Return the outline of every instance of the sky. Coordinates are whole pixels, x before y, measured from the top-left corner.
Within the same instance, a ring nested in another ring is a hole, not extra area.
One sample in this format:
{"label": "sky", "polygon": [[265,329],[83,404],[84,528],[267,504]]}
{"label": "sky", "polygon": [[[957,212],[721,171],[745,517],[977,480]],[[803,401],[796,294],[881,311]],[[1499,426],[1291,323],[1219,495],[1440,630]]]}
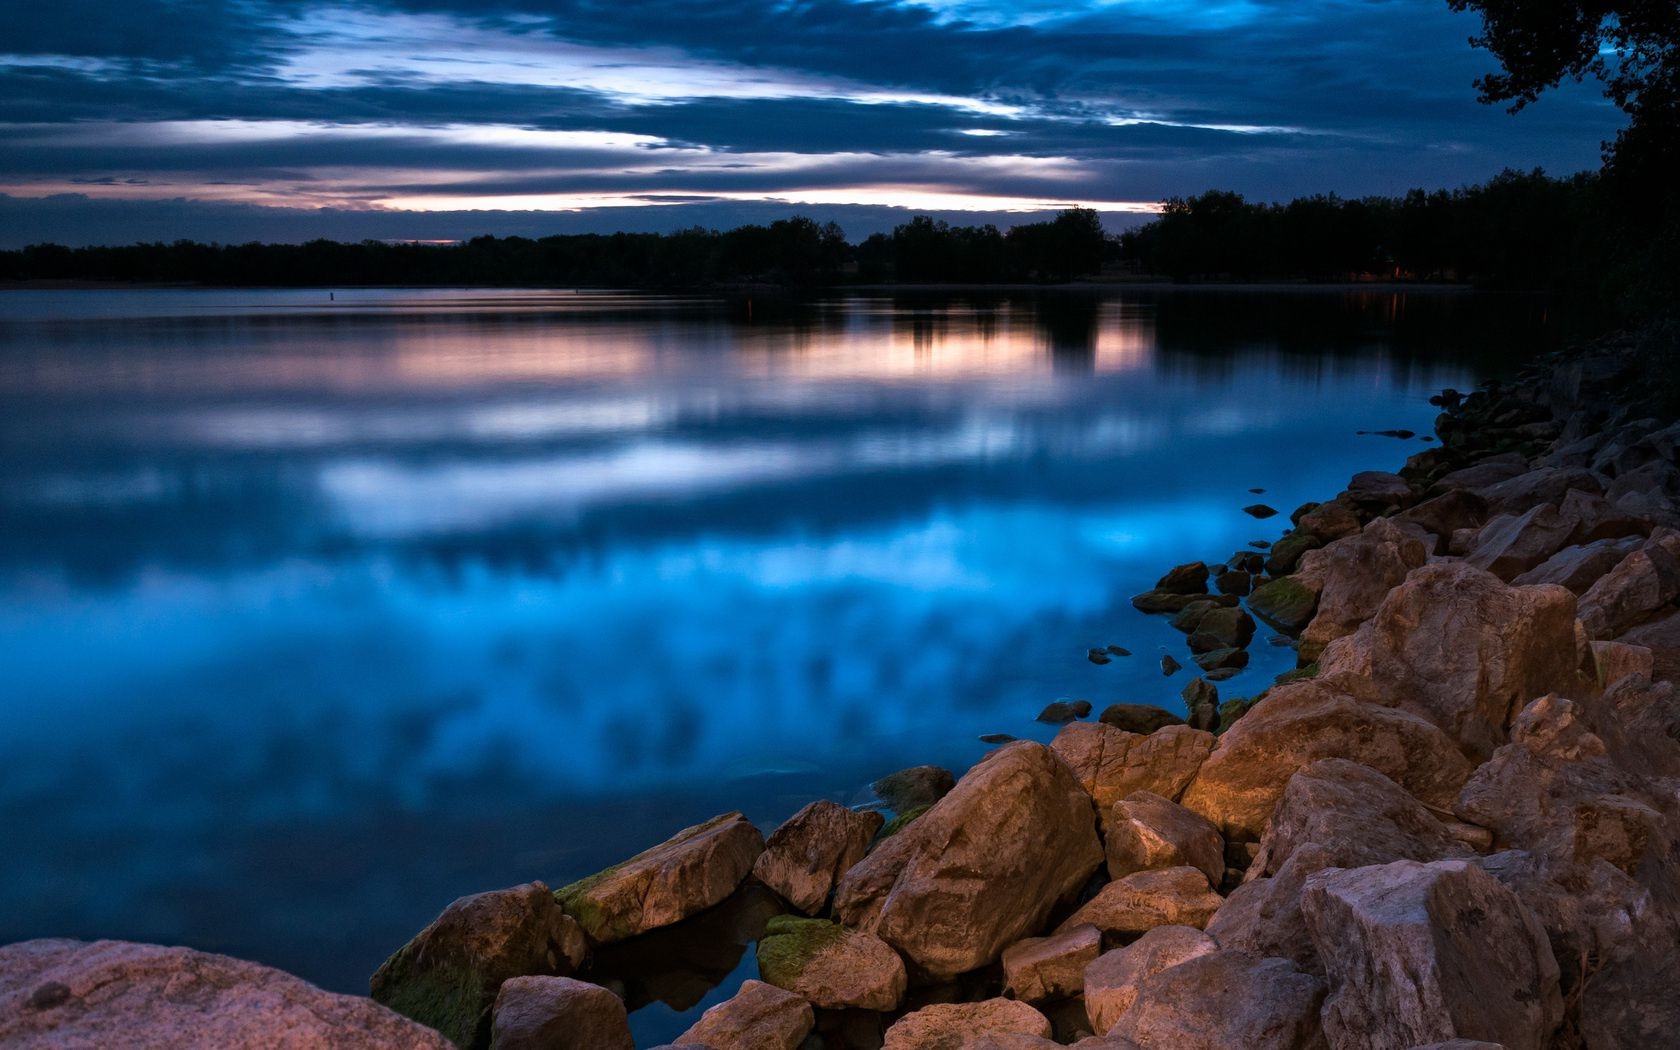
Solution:
{"label": "sky", "polygon": [[1075,204],[1099,209],[1112,229],[1144,219],[1162,198],[1220,188],[1267,200],[1328,191],[1351,195],[1466,185],[1513,166],[1562,174],[1593,167],[1619,119],[1592,85],[1567,85],[1516,116],[1477,102],[1471,81],[1493,61],[1467,43],[1479,22],[1437,0],[619,0],[369,0],[353,3],[306,0],[0,0],[0,248],[47,240],[73,244],[160,240],[453,239],[471,236],[739,225],[798,213],[838,221],[855,240],[922,212],[957,221],[1011,224]]}

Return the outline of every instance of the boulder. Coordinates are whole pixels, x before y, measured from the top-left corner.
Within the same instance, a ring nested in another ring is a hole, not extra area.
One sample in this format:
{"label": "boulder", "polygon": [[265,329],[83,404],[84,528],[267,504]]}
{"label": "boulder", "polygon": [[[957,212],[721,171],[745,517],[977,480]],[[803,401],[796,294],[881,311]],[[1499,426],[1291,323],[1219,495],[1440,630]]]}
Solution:
{"label": "boulder", "polygon": [[1202,595],[1206,593],[1210,572],[1206,564],[1198,561],[1177,566],[1164,575],[1156,584],[1154,589],[1159,592],[1175,594]]}
{"label": "boulder", "polygon": [[1193,652],[1204,653],[1219,649],[1246,647],[1254,635],[1255,623],[1248,613],[1240,608],[1214,608],[1200,618],[1188,641],[1189,646]]}
{"label": "boulder", "polygon": [[1155,974],[1194,958],[1220,950],[1214,938],[1194,927],[1169,925],[1154,928],[1129,945],[1103,954],[1085,968],[1083,979],[1084,997],[1088,1016],[1094,1030],[1100,1034],[1108,1032],[1121,1015],[1129,1009],[1136,998],[1138,985]]}
{"label": "boulder", "polygon": [[1119,879],[1135,872],[1188,865],[1201,871],[1212,886],[1218,887],[1224,875],[1224,844],[1216,828],[1204,818],[1161,796],[1141,790],[1116,803],[1105,832],[1108,869],[1112,878]]}
{"label": "boulder", "polygon": [[1300,575],[1321,580],[1315,614],[1301,635],[1303,651],[1311,657],[1336,638],[1351,634],[1375,613],[1390,590],[1404,582],[1409,572],[1427,561],[1426,547],[1416,533],[1383,518],[1377,518],[1356,535],[1348,536],[1303,556]]}
{"label": "boulder", "polygon": [[496,997],[492,1017],[491,1050],[635,1050],[624,1003],[608,989],[566,977],[528,976],[511,978],[503,983]]}
{"label": "boulder", "polygon": [[1414,493],[1406,479],[1397,474],[1375,470],[1359,472],[1353,476],[1346,491],[1347,498],[1358,506],[1378,511],[1386,507],[1408,505],[1414,500]]}
{"label": "boulder", "polygon": [[836,891],[835,910],[843,924],[878,936],[900,951],[923,974],[937,981],[995,961],[1004,947],[1043,927],[1052,909],[1078,889],[1103,861],[1090,797],[1066,764],[1046,746],[1021,740],[993,751],[964,776],[955,789],[915,822],[885,842],[843,876]]}
{"label": "boulder", "polygon": [[823,920],[782,916],[771,919],[757,946],[758,973],[765,982],[800,996],[814,1006],[827,1009],[860,1009],[883,1012],[899,1007],[907,987],[907,971],[899,955],[880,938]]}
{"label": "boulder", "polygon": [[1249,609],[1258,617],[1279,629],[1294,634],[1301,632],[1315,616],[1321,588],[1318,582],[1305,580],[1292,576],[1281,576],[1257,587],[1249,597]]}
{"label": "boulder", "polygon": [[1559,504],[1573,490],[1601,496],[1604,491],[1602,476],[1590,470],[1567,468],[1540,468],[1522,473],[1503,481],[1476,489],[1479,495],[1487,502],[1490,517],[1508,513],[1520,513],[1538,504],[1545,503]]}
{"label": "boulder", "polygon": [[1300,515],[1296,522],[1298,532],[1294,535],[1303,535],[1315,538],[1321,542],[1327,542],[1357,534],[1363,526],[1360,516],[1347,500],[1337,499],[1320,504]]}
{"label": "boulder", "polygon": [[1492,575],[1460,562],[1431,563],[1415,570],[1383,600],[1375,615],[1354,633],[1329,644],[1319,661],[1323,676],[1345,672],[1371,680],[1381,702],[1416,714],[1442,728],[1472,757],[1484,758],[1503,742],[1512,717],[1531,698],[1551,691],[1570,691],[1576,683],[1575,597],[1558,586],[1511,587]]}
{"label": "boulder", "polygon": [[904,769],[876,780],[871,786],[873,793],[896,813],[933,805],[947,794],[955,785],[955,778],[950,771],[938,766],[924,765]]}
{"label": "boulder", "polygon": [[1680,612],[1659,616],[1626,631],[1617,639],[1621,642],[1638,645],[1651,650],[1653,658],[1653,677],[1658,680],[1673,682],[1680,681]]}
{"label": "boulder", "polygon": [[1035,720],[1047,724],[1060,725],[1090,715],[1092,704],[1086,700],[1076,700],[1074,701],[1053,701],[1040,711]]}
{"label": "boulder", "polygon": [[1181,693],[1181,699],[1189,716],[1188,723],[1196,729],[1212,731],[1218,724],[1219,693],[1216,686],[1203,678],[1197,676],[1189,682]]}
{"label": "boulder", "polygon": [[730,812],[688,828],[664,842],[617,865],[556,890],[554,895],[569,916],[573,916],[596,943],[611,943],[680,921],[715,905],[731,894],[751,871],[765,845],[761,835],[740,812]]}
{"label": "boulder", "polygon": [[1528,473],[1531,468],[1527,458],[1517,453],[1504,453],[1483,458],[1473,464],[1450,472],[1438,478],[1432,489],[1442,491],[1455,489],[1482,490]]}
{"label": "boulder", "polygon": [[1648,647],[1613,641],[1595,641],[1590,644],[1596,680],[1600,688],[1605,688],[1630,675],[1639,675],[1648,679],[1654,672],[1654,655]]}
{"label": "boulder", "polygon": [[1471,774],[1471,765],[1438,727],[1405,711],[1363,701],[1373,688],[1362,680],[1323,676],[1274,688],[1226,732],[1184,792],[1180,804],[1212,821],[1229,839],[1257,840],[1292,775],[1313,762],[1325,758],[1347,758],[1383,773],[1424,803],[1445,809]]}
{"label": "boulder", "polygon": [[1352,534],[1358,531],[1358,518],[1350,517],[1354,527],[1350,530],[1338,529],[1334,537],[1326,537],[1304,530],[1293,532],[1281,538],[1270,548],[1265,565],[1266,572],[1273,577],[1284,576],[1294,571],[1300,559],[1306,552],[1321,546],[1330,539]]}
{"label": "boulder", "polygon": [[1209,888],[1206,876],[1194,867],[1183,866],[1135,873],[1107,884],[1093,898],[1082,905],[1056,929],[1059,934],[1087,924],[1095,926],[1103,932],[1106,941],[1111,943],[1132,939],[1158,926],[1177,925],[1204,928],[1221,904],[1221,898]]}
{"label": "boulder", "polygon": [[1543,563],[1571,542],[1577,523],[1566,515],[1555,504],[1540,504],[1517,514],[1500,515],[1482,527],[1465,558],[1467,563],[1509,581]]}
{"label": "boulder", "polygon": [[1216,589],[1222,594],[1241,596],[1249,594],[1252,584],[1252,576],[1250,572],[1239,569],[1230,569],[1219,574],[1215,580]]}
{"label": "boulder", "polygon": [[1200,653],[1195,656],[1195,663],[1205,672],[1212,672],[1224,670],[1239,669],[1247,666],[1250,661],[1250,655],[1246,649],[1227,647]]}
{"label": "boulder", "polygon": [[1439,537],[1443,546],[1455,531],[1462,529],[1479,529],[1487,522],[1487,503],[1481,497],[1468,490],[1453,489],[1416,505],[1388,520],[1400,526],[1416,526],[1425,532]]}
{"label": "boulder", "polygon": [[1232,890],[1205,929],[1224,948],[1241,951],[1256,957],[1273,957],[1287,959],[1306,972],[1321,976],[1324,968],[1311,941],[1301,907],[1301,898],[1307,878],[1320,871],[1338,866],[1333,851],[1314,842],[1296,848],[1273,875],[1243,882]]}
{"label": "boulder", "polygon": [[1043,1014],[1025,1003],[1009,999],[995,998],[979,1002],[934,1004],[909,1013],[888,1027],[882,1050],[967,1050],[978,1037],[990,1033],[1016,1033],[1048,1039],[1051,1034],[1051,1024]]}
{"label": "boulder", "polygon": [[106,940],[91,942],[45,938],[0,946],[0,1044],[19,1050],[63,1048],[167,1047],[182,1050],[310,1050],[322,1046],[341,1050],[376,1050],[396,1046],[428,1050],[452,1050],[446,1037],[363,997],[329,993],[293,975],[253,963],[185,948]]}
{"label": "boulder", "polygon": [[732,998],[705,1011],[701,1018],[674,1041],[674,1046],[694,1045],[714,1050],[797,1050],[816,1023],[811,1005],[801,997],[760,981],[748,979]]}
{"label": "boulder", "polygon": [[1651,540],[1629,554],[1582,595],[1578,606],[1579,618],[1592,639],[1610,639],[1668,607],[1680,596],[1680,533],[1665,529]]}
{"label": "boulder", "polygon": [[1315,945],[1325,963],[1331,990],[1324,1009],[1324,1025],[1331,1047],[1367,1050],[1404,1050],[1433,1041],[1464,1037],[1497,1042],[1513,1050],[1545,1050],[1563,1014],[1558,970],[1543,928],[1513,893],[1470,860],[1444,860],[1426,864],[1407,861],[1355,869],[1330,869],[1309,878],[1302,903]]}
{"label": "boulder", "polygon": [[1215,605],[1236,605],[1241,600],[1235,595],[1184,594],[1155,590],[1133,596],[1132,603],[1135,609],[1148,613],[1178,613],[1192,604],[1206,602]]}
{"label": "boulder", "polygon": [[752,874],[805,914],[816,914],[824,908],[837,878],[864,857],[869,845],[885,822],[881,814],[873,811],[858,812],[828,800],[818,800],[802,808],[772,833],[752,868]]}
{"label": "boulder", "polygon": [[460,1047],[485,1046],[490,1034],[492,1007],[501,984],[512,977],[566,975],[582,964],[587,947],[578,923],[563,913],[548,888],[540,882],[457,898],[430,924],[382,964],[369,981],[371,997],[402,1014],[439,1031]]}
{"label": "boulder", "polygon": [[1176,801],[1216,744],[1214,733],[1183,726],[1169,726],[1147,735],[1130,733],[1100,722],[1071,724],[1059,731],[1049,746],[1072,771],[1082,788],[1090,795],[1102,820],[1107,821],[1115,801],[1143,789]]}
{"label": "boulder", "polygon": [[1066,932],[1049,936],[1023,939],[1005,950],[1002,957],[1005,993],[1014,998],[1033,1003],[1065,998],[1082,994],[1086,966],[1097,958],[1101,950],[1102,934],[1096,926],[1076,926]]}
{"label": "boulder", "polygon": [[1130,733],[1149,734],[1168,726],[1184,724],[1184,719],[1162,708],[1151,705],[1128,703],[1116,703],[1105,708],[1098,717],[1099,722]]}
{"label": "boulder", "polygon": [[1108,1034],[1128,1039],[1141,1047],[1180,1050],[1320,1050],[1325,1046],[1318,1015],[1326,991],[1323,982],[1282,959],[1260,959],[1239,952],[1223,950],[1196,956],[1141,980],[1131,1006],[1119,1015]]}
{"label": "boulder", "polygon": [[1582,594],[1643,543],[1639,536],[1627,536],[1565,547],[1536,567],[1518,575],[1511,582],[1518,585],[1558,584],[1578,595]]}

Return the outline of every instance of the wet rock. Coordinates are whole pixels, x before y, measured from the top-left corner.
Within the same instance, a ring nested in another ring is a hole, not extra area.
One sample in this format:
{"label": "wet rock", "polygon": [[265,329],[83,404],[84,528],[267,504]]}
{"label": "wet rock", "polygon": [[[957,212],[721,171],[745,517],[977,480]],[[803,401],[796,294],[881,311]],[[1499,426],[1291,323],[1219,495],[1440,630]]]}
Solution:
{"label": "wet rock", "polygon": [[931,806],[945,796],[955,785],[956,779],[949,770],[934,765],[924,765],[909,768],[890,774],[873,782],[871,789],[892,811],[900,813],[917,808]]}
{"label": "wet rock", "polygon": [[881,814],[873,811],[857,812],[829,800],[819,800],[802,808],[772,833],[752,868],[753,875],[805,914],[815,914],[823,909],[838,877],[864,857],[869,845],[885,822]]}
{"label": "wet rock", "polygon": [[1680,533],[1663,529],[1657,536],[1629,554],[1582,595],[1578,606],[1579,618],[1592,639],[1609,639],[1634,626],[1680,598]]}
{"label": "wet rock", "polygon": [[1192,679],[1181,693],[1181,698],[1189,715],[1188,724],[1198,729],[1210,731],[1217,727],[1218,719],[1219,693],[1216,686],[1203,678],[1198,677]]}
{"label": "wet rock", "polygon": [[583,960],[587,947],[578,923],[564,914],[545,884],[537,882],[456,899],[429,925],[383,963],[370,980],[371,998],[410,1018],[439,1031],[460,1047],[485,1046],[490,1034],[491,1010],[499,987],[508,978],[532,975],[562,975],[573,971]]}
{"label": "wet rock", "polygon": [[1207,820],[1160,796],[1140,790],[1117,802],[1105,831],[1108,870],[1112,878],[1119,879],[1135,872],[1188,865],[1202,872],[1212,886],[1218,887],[1224,875],[1224,843],[1217,830]]}
{"label": "wet rock", "polygon": [[1278,512],[1276,509],[1264,504],[1257,503],[1244,507],[1243,512],[1257,519],[1266,519],[1275,516]]}
{"label": "wet rock", "polygon": [[1141,980],[1133,1001],[1109,1030],[1109,1035],[1129,1039],[1140,1046],[1189,1050],[1316,1050],[1325,1046],[1318,1017],[1325,990],[1323,982],[1281,959],[1258,959],[1239,952],[1224,950],[1197,956]]}
{"label": "wet rock", "polygon": [[1105,708],[1099,716],[1099,722],[1131,733],[1148,734],[1168,726],[1184,724],[1184,719],[1164,709],[1151,705],[1127,703],[1116,703]]}
{"label": "wet rock", "polygon": [[1359,762],[1388,776],[1426,804],[1446,809],[1470,774],[1471,765],[1438,727],[1410,713],[1357,699],[1372,688],[1359,680],[1320,678],[1274,688],[1224,734],[1179,801],[1213,822],[1229,838],[1257,840],[1293,774],[1322,758],[1343,758]]}
{"label": "wet rock", "polygon": [[181,948],[105,940],[92,942],[45,938],[0,946],[0,1045],[19,1048],[111,1048],[133,1046],[203,1048],[279,1046],[298,1047],[317,1046],[361,1050],[398,1046],[430,1050],[451,1050],[452,1044],[440,1034],[363,997],[330,993],[289,974],[247,961]]}
{"label": "wet rock", "polygon": [[1504,740],[1509,722],[1527,700],[1551,691],[1569,691],[1576,681],[1575,598],[1568,590],[1556,586],[1512,587],[1485,572],[1459,562],[1441,562],[1417,568],[1383,600],[1375,615],[1354,633],[1329,644],[1319,661],[1324,676],[1345,672],[1373,681],[1381,701],[1428,719],[1451,735],[1471,756],[1485,757]]}
{"label": "wet rock", "polygon": [[1215,581],[1216,589],[1222,594],[1241,596],[1246,595],[1250,592],[1252,584],[1252,576],[1249,571],[1238,569],[1230,569],[1218,575]]}
{"label": "wet rock", "polygon": [[797,1050],[816,1023],[811,1005],[803,998],[763,982],[749,979],[731,999],[707,1010],[698,1021],[674,1041],[674,1046],[695,1045],[715,1050]]}
{"label": "wet rock", "polygon": [[1118,645],[1111,644],[1105,647],[1108,653],[1115,656],[1128,657],[1132,655],[1131,651]]}
{"label": "wet rock", "polygon": [[[1242,669],[1235,667],[1221,667],[1205,672],[1205,677],[1208,681],[1217,683],[1227,681],[1240,673]],[[1197,728],[1213,728],[1212,724],[1205,727],[1198,724]],[[1215,719],[1215,726],[1218,720]]]}
{"label": "wet rock", "polygon": [[1538,566],[1515,577],[1511,582],[1517,585],[1557,584],[1567,588],[1578,595],[1582,594],[1642,544],[1641,537],[1629,536],[1564,547]]}
{"label": "wet rock", "polygon": [[1079,926],[1057,935],[1024,939],[1006,949],[1002,955],[1005,993],[1011,997],[1031,1003],[1037,1003],[1079,995],[1083,991],[1085,967],[1099,956],[1103,934],[1095,926]]}
{"label": "wet rock", "polygon": [[1100,722],[1071,724],[1060,731],[1049,746],[1070,769],[1084,791],[1088,792],[1104,822],[1108,819],[1115,802],[1142,789],[1176,801],[1216,743],[1214,734],[1184,726],[1169,726],[1147,735],[1130,733]]}
{"label": "wet rock", "polygon": [[1089,715],[1092,709],[1091,703],[1085,699],[1074,701],[1056,701],[1049,704],[1038,714],[1036,721],[1051,724],[1063,724]]}
{"label": "wet rock", "polygon": [[731,812],[694,826],[620,864],[555,891],[555,898],[597,943],[611,943],[683,920],[716,904],[730,895],[750,872],[765,844],[761,834],[738,812]]}
{"label": "wet rock", "polygon": [[1220,649],[1246,647],[1255,632],[1255,622],[1241,607],[1213,609],[1201,617],[1187,643],[1193,652],[1204,653]]}
{"label": "wet rock", "polygon": [[1172,618],[1170,625],[1176,629],[1187,634],[1194,632],[1201,621],[1209,612],[1220,607],[1210,600],[1199,600],[1187,605]]}
{"label": "wet rock", "polygon": [[1200,956],[1211,954],[1220,948],[1213,937],[1193,927],[1168,925],[1150,930],[1132,944],[1104,954],[1086,967],[1083,981],[1086,1010],[1096,1033],[1107,1033],[1136,1000],[1138,984],[1155,974]]}
{"label": "wet rock", "polygon": [[806,919],[784,916],[771,919],[756,949],[759,974],[765,982],[793,993],[822,1009],[860,1009],[883,1012],[897,1009],[907,988],[907,972],[901,957],[879,937],[845,928],[822,919]]}
{"label": "wet rock", "polygon": [[988,1033],[1018,1033],[1047,1039],[1051,1034],[1051,1024],[1044,1015],[1025,1003],[1009,999],[996,998],[974,1003],[934,1004],[909,1013],[897,1021],[887,1030],[883,1050],[965,1050],[977,1038]]}
{"label": "wet rock", "polygon": [[1175,567],[1162,577],[1155,586],[1155,591],[1173,594],[1201,595],[1206,593],[1209,576],[1209,568],[1204,562],[1192,562]]}
{"label": "wet rock", "polygon": [[1111,657],[1105,650],[1097,649],[1089,649],[1087,652],[1087,658],[1089,662],[1099,665],[1105,665],[1111,662]]}
{"label": "wet rock", "polygon": [[1220,906],[1221,898],[1211,890],[1205,874],[1191,866],[1137,872],[1109,883],[1061,924],[1055,932],[1062,933],[1087,923],[1102,930],[1106,943],[1132,939],[1158,926],[1177,925],[1204,928]]}
{"label": "wet rock", "polygon": [[1169,677],[1182,669],[1182,665],[1170,655],[1163,655],[1160,660],[1160,664],[1163,675]]}
{"label": "wet rock", "polygon": [[1249,597],[1249,609],[1263,620],[1280,630],[1297,633],[1303,630],[1315,616],[1319,597],[1319,587],[1292,576],[1282,576],[1258,587]]}
{"label": "wet rock", "polygon": [[1194,657],[1195,663],[1205,672],[1212,672],[1223,669],[1240,669],[1246,667],[1251,659],[1246,649],[1236,648],[1221,648],[1210,651],[1199,653]]}
{"label": "wet rock", "polygon": [[1014,742],[1017,738],[1012,735],[1003,733],[989,733],[987,734],[981,734],[978,738],[981,742],[989,744],[998,745]]}
{"label": "wet rock", "polygon": [[913,824],[879,846],[840,880],[835,899],[836,913],[844,925],[880,936],[930,979],[948,978],[995,960],[1005,946],[1042,927],[1052,909],[1078,889],[1103,860],[1090,799],[1067,765],[1045,746],[1021,740],[984,757],[949,794]]}
{"label": "wet rock", "polygon": [[1320,547],[1327,541],[1323,538],[1307,532],[1297,531],[1281,538],[1271,549],[1265,565],[1266,572],[1274,577],[1286,576],[1294,571],[1303,555],[1308,551]]}
{"label": "wet rock", "polygon": [[1425,546],[1415,533],[1386,519],[1378,518],[1357,535],[1346,537],[1303,556],[1300,575],[1321,581],[1314,616],[1301,635],[1303,650],[1314,655],[1332,640],[1352,633],[1375,613],[1391,589],[1403,583],[1409,573],[1427,561]]}
{"label": "wet rock", "polygon": [[635,1050],[623,1002],[609,990],[596,985],[564,977],[530,976],[512,978],[503,983],[494,1001],[490,1050]]}
{"label": "wet rock", "polygon": [[1494,1041],[1514,1050],[1544,1050],[1563,1014],[1558,969],[1542,926],[1512,892],[1469,860],[1444,860],[1427,864],[1405,861],[1357,869],[1330,869],[1309,878],[1302,904],[1315,945],[1326,966],[1331,991],[1324,1008],[1324,1024],[1331,1046],[1402,1050],[1433,1041],[1462,1037]]}
{"label": "wet rock", "polygon": [[1191,604],[1201,602],[1210,602],[1216,605],[1235,605],[1240,600],[1234,595],[1180,594],[1158,591],[1150,591],[1135,596],[1132,600],[1133,607],[1145,613],[1178,613]]}

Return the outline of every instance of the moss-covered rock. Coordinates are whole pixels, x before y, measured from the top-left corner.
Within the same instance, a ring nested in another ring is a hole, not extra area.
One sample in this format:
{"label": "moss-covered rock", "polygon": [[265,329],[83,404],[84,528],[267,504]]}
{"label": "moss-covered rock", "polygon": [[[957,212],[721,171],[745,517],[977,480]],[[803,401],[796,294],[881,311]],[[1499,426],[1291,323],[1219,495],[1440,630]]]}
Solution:
{"label": "moss-covered rock", "polygon": [[1249,596],[1248,607],[1253,614],[1282,631],[1296,636],[1311,622],[1317,608],[1319,592],[1295,577],[1284,576],[1270,581],[1258,588]]}
{"label": "moss-covered rock", "polygon": [[1259,698],[1248,698],[1234,697],[1222,702],[1218,709],[1218,720],[1217,733],[1223,733],[1227,730],[1244,714],[1254,706]]}
{"label": "moss-covered rock", "polygon": [[877,936],[845,928],[827,920],[784,916],[772,919],[757,947],[757,963],[762,980],[801,996],[819,1008],[889,1011],[899,1007],[907,986],[907,971],[899,954]]}
{"label": "moss-covered rock", "polygon": [[884,825],[876,839],[877,843],[886,840],[904,829],[930,809],[930,805],[922,805],[907,810],[898,814]]}
{"label": "moss-covered rock", "polygon": [[1319,673],[1319,666],[1316,661],[1279,675],[1275,678],[1275,684],[1281,685],[1316,677]]}
{"label": "moss-covered rock", "polygon": [[1297,531],[1281,538],[1271,547],[1266,564],[1266,571],[1274,577],[1286,575],[1294,571],[1303,555],[1308,551],[1322,546],[1326,541],[1315,534],[1303,531]]}

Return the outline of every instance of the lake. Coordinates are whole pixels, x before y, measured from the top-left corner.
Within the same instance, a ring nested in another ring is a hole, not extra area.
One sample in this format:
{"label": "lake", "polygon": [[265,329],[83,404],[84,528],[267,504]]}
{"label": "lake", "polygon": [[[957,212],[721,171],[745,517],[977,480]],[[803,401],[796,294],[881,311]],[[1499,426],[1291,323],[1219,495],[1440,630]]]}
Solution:
{"label": "lake", "polygon": [[[741,808],[764,832],[816,797],[865,805],[872,778],[924,761],[966,769],[992,732],[1048,741],[1056,729],[1033,720],[1049,700],[1134,701],[1177,709],[1189,674],[1161,675],[1161,652],[1187,660],[1181,634],[1128,604],[1170,566],[1277,538],[1297,504],[1334,495],[1355,470],[1397,467],[1425,443],[1356,433],[1397,428],[1430,433],[1429,396],[1552,346],[1554,324],[1539,301],[1444,291],[1180,291],[1143,289],[1098,294],[838,297],[784,302],[547,291],[375,290],[0,291],[0,827],[0,942],[46,935],[182,943],[281,966],[334,990],[364,992],[371,970],[458,895],[539,879],[560,886],[719,812]],[[754,973],[750,948],[692,963],[686,976],[631,996],[638,1040],[662,1042]],[[1294,660],[1261,636],[1251,668],[1221,687],[1223,697],[1253,695]],[[1137,654],[1098,667],[1085,650],[1114,643]],[[1240,509],[1259,500],[1286,513],[1257,522]]]}

